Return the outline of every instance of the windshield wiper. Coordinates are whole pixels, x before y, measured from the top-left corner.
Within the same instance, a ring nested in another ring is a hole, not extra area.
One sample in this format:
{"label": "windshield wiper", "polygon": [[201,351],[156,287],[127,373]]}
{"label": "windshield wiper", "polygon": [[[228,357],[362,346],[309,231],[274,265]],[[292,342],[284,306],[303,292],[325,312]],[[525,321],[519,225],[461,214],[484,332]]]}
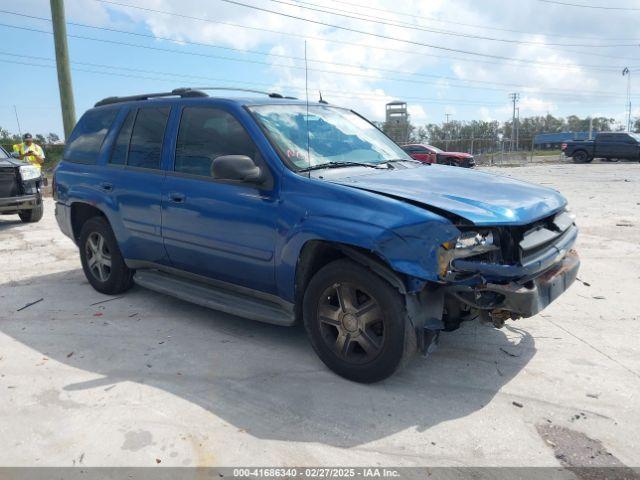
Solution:
{"label": "windshield wiper", "polygon": [[418,160],[410,158],[411,159],[403,159],[397,158],[399,159],[390,159],[380,163],[383,164],[388,164],[393,163],[408,162],[424,164],[423,163]]}
{"label": "windshield wiper", "polygon": [[375,164],[360,162],[342,162],[332,161],[308,167],[298,170],[298,172],[305,172],[322,169],[329,168],[337,168],[355,166],[360,166],[378,169],[381,168]]}

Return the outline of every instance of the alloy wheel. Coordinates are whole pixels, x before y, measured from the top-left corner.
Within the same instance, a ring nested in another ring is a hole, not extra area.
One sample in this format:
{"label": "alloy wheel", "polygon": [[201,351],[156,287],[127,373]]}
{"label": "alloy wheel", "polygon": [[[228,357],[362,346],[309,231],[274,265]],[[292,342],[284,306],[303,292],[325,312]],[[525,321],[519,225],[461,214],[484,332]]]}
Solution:
{"label": "alloy wheel", "polygon": [[343,360],[355,364],[360,364],[372,361],[381,353],[385,340],[384,314],[378,302],[364,289],[351,283],[337,283],[326,289],[320,299],[317,318],[320,323],[321,336],[327,347]]}
{"label": "alloy wheel", "polygon": [[87,265],[92,275],[98,280],[105,283],[109,278],[111,274],[111,253],[107,245],[103,236],[97,232],[93,232],[88,237],[85,246],[85,252]]}

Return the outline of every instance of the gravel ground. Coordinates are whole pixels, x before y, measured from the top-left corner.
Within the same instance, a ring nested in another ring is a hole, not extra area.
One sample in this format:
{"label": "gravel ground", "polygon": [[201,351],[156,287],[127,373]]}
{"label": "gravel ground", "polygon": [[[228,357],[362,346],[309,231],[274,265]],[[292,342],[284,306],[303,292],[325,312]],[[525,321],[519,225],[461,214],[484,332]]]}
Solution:
{"label": "gravel ground", "polygon": [[640,465],[640,345],[638,331],[640,315],[640,164],[569,164],[486,170],[556,187],[567,196],[582,228],[577,248],[583,261],[578,283],[539,316],[510,323],[502,331],[473,323],[443,337],[438,351],[427,359],[418,358],[407,369],[383,383],[365,386],[348,382],[327,371],[312,352],[301,329],[270,326],[228,316],[138,288],[117,299],[93,291],[83,277],[75,245],[60,233],[54,221],[52,200],[47,200],[45,218],[39,224],[25,225],[12,216],[0,220],[0,466],[104,466],[289,465],[526,466]]}

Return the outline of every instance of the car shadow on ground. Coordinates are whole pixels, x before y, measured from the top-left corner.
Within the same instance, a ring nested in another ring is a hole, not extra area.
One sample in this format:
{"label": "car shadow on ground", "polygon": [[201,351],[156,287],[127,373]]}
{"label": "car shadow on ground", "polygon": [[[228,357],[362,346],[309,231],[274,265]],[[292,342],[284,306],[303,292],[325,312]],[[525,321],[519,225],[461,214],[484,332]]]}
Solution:
{"label": "car shadow on ground", "polygon": [[24,224],[17,216],[17,214],[14,219],[12,214],[11,216],[8,215],[6,216],[2,215],[4,216],[0,216],[0,231],[21,225],[25,225]]}
{"label": "car shadow on ground", "polygon": [[[373,385],[363,385],[347,381],[328,371],[315,355],[301,327],[286,328],[263,324],[208,310],[137,287],[119,298],[100,295],[87,284],[80,269],[12,282],[14,304],[0,308],[9,314],[0,324],[2,332],[53,360],[98,375],[96,379],[66,385],[62,394],[73,398],[74,392],[90,389],[108,390],[121,382],[139,382],[165,391],[200,406],[230,424],[258,438],[287,441],[316,442],[341,447],[357,446],[412,428],[423,431],[442,422],[472,414],[487,405],[501,388],[525,367],[536,351],[534,339],[527,332],[514,327],[498,330],[472,322],[455,332],[443,334],[438,350],[426,359],[419,357],[403,370],[387,380]],[[41,302],[17,313],[18,303],[27,303],[31,297],[44,298]]]}

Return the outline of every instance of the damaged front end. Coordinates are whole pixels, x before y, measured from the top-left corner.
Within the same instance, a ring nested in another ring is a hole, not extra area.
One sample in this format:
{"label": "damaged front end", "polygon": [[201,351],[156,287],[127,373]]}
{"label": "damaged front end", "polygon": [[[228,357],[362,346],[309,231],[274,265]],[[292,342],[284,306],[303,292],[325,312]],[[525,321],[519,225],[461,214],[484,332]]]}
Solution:
{"label": "damaged front end", "polygon": [[443,244],[438,254],[438,261],[440,281],[429,285],[421,291],[407,296],[407,308],[413,323],[419,331],[419,342],[425,354],[440,331],[456,330],[462,322],[477,318],[501,328],[506,320],[531,317],[539,312],[561,295],[575,280],[580,264],[578,256],[573,248],[578,232],[573,215],[566,210],[562,211],[525,226],[504,226],[493,228],[475,228],[471,226],[460,226],[461,235]]}

